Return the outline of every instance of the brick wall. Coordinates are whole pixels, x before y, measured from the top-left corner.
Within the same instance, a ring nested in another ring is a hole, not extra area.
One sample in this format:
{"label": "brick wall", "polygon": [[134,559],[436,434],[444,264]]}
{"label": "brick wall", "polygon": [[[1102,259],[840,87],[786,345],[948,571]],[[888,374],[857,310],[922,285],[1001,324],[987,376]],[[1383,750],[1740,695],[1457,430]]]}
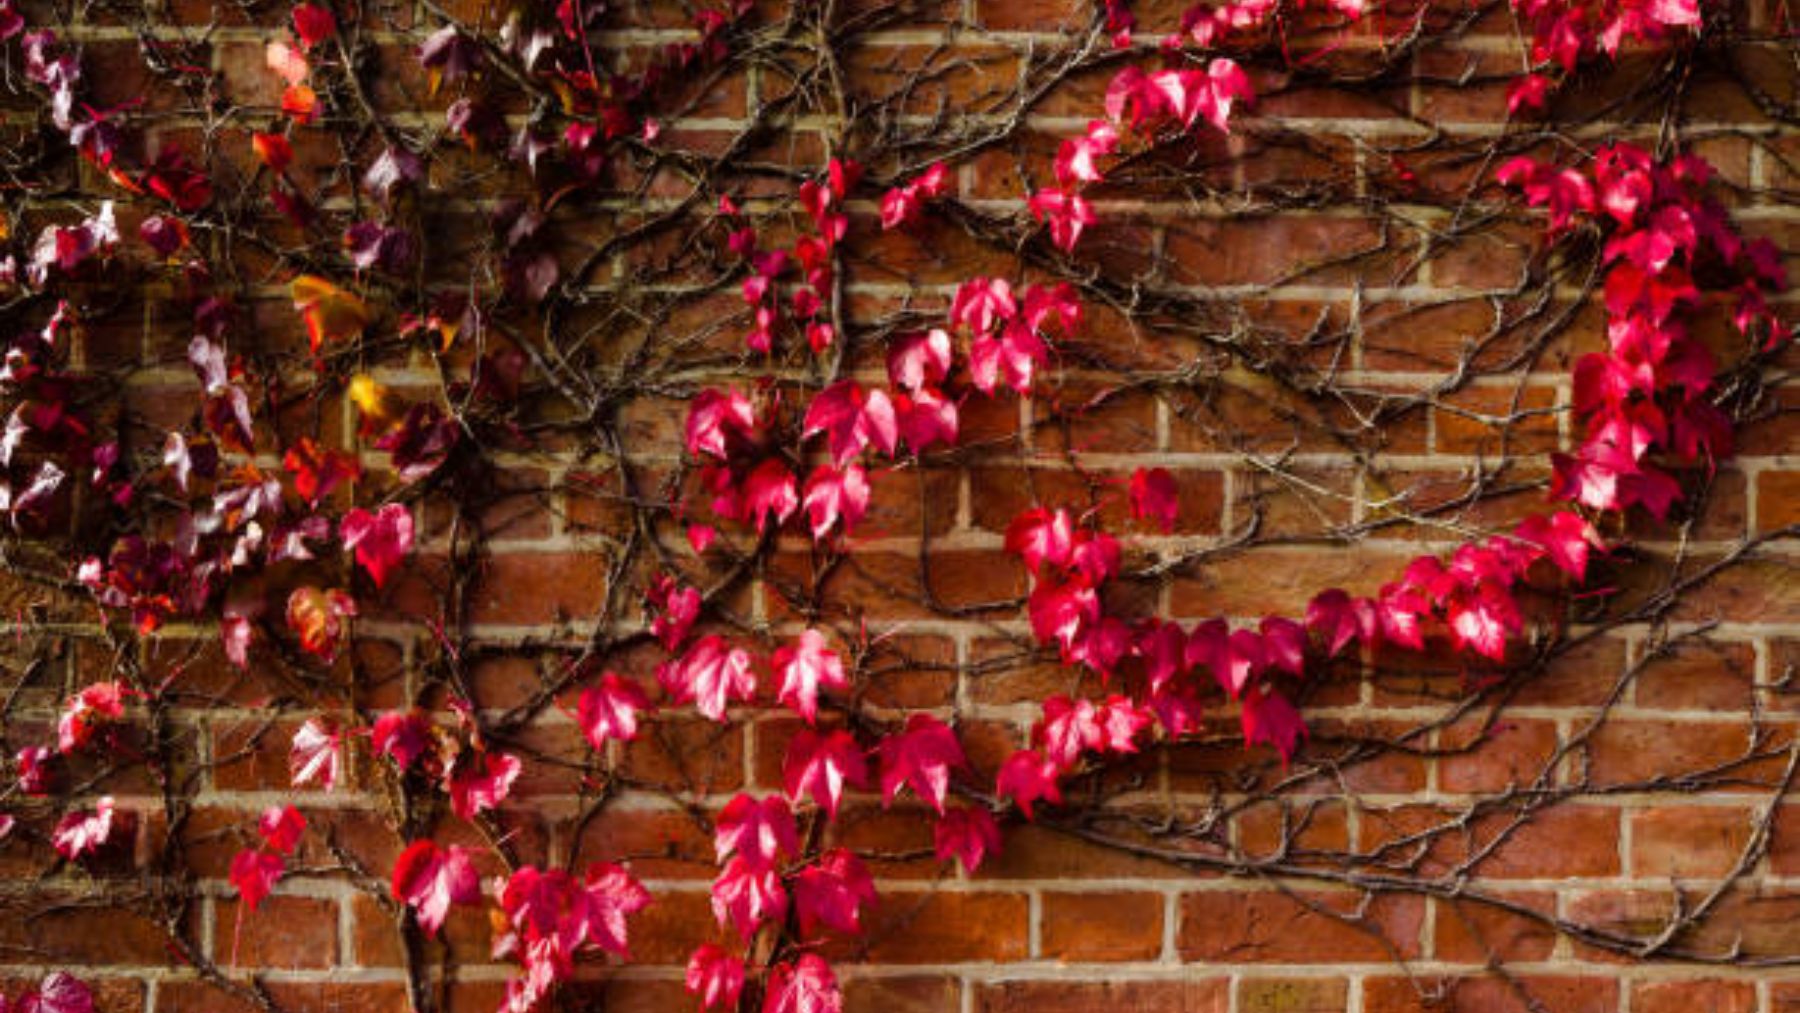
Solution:
{"label": "brick wall", "polygon": [[[1746,233],[1797,249],[1800,159],[1791,11],[1757,3],[1717,11],[1705,45],[1641,46],[1595,65],[1552,101],[1549,121],[1506,122],[1506,87],[1522,48],[1506,5],[1395,5],[1346,31],[1313,11],[1291,22],[1292,66],[1271,43],[1244,50],[1261,96],[1233,128],[1135,157],[1092,194],[1103,215],[1071,261],[1026,236],[1022,191],[1049,181],[1056,142],[1085,128],[1117,67],[1087,5],[1056,0],[836,4],[837,85],[781,4],[758,4],[731,58],[658,93],[659,140],[609,153],[605,177],[552,208],[543,239],[567,285],[554,309],[500,308],[487,340],[531,349],[523,390],[454,478],[403,492],[420,525],[417,551],[385,589],[363,593],[355,647],[327,669],[275,650],[236,670],[203,624],[176,621],[152,638],[101,627],[77,590],[7,580],[9,751],[52,726],[67,690],[134,665],[168,690],[161,722],[109,755],[71,759],[65,783],[139,814],[130,848],[78,867],[56,862],[41,831],[0,844],[9,915],[0,919],[6,980],[67,966],[94,984],[102,1013],[496,1007],[513,966],[491,958],[489,912],[459,907],[437,943],[406,929],[384,879],[411,837],[481,846],[485,864],[623,861],[658,898],[632,925],[630,965],[586,964],[556,1001],[571,1008],[688,1009],[681,970],[695,944],[720,937],[707,901],[715,866],[707,815],[738,791],[775,793],[795,717],[771,706],[723,725],[671,708],[634,743],[594,753],[564,708],[544,704],[588,646],[600,666],[646,679],[665,655],[636,631],[644,582],[659,568],[723,582],[710,621],[766,643],[815,624],[844,644],[871,633],[856,706],[881,719],[925,709],[958,722],[982,793],[1052,693],[1103,691],[1033,645],[1020,605],[1027,574],[1001,547],[1007,522],[1032,504],[1095,506],[1147,572],[1116,589],[1120,609],[1187,620],[1296,615],[1326,586],[1370,593],[1421,551],[1443,550],[1541,506],[1549,454],[1581,438],[1568,409],[1574,357],[1605,345],[1591,236],[1547,253],[1541,223],[1491,183],[1496,145],[1567,155],[1610,139],[1676,137],[1719,169],[1718,192]],[[1790,799],[1800,604],[1791,529],[1800,519],[1791,356],[1765,365],[1770,388],[1742,403],[1737,457],[1687,481],[1695,504],[1608,530],[1633,540],[1572,604],[1546,594],[1529,648],[1497,666],[1444,650],[1342,659],[1296,689],[1313,732],[1293,766],[1241,745],[1223,700],[1204,735],[1092,773],[1040,824],[1010,821],[1004,853],[972,878],[934,860],[924,811],[853,794],[832,838],[866,855],[882,887],[864,939],[828,944],[851,1010],[1026,1011],[1776,1010],[1800,1007],[1800,814]],[[939,323],[953,285],[973,275],[1080,279],[1089,315],[1033,399],[968,397],[959,449],[875,473],[875,503],[845,556],[821,554],[797,524],[768,544],[721,522],[726,548],[696,561],[666,506],[708,516],[680,429],[693,390],[762,373],[741,351],[749,323],[712,209],[720,190],[747,200],[772,243],[800,226],[789,195],[832,149],[866,159],[880,178],[947,159],[952,197],[912,230],[881,231],[874,185],[855,204],[843,254],[845,369],[878,381],[887,337]],[[246,136],[279,120],[263,46],[287,25],[288,5],[177,0],[32,11],[80,45],[93,105],[133,102],[123,147],[145,160],[175,142],[212,168],[222,217],[196,240],[249,318],[228,340],[283,386],[269,393],[265,454],[302,434],[363,455],[359,503],[397,488],[388,457],[360,441],[343,379],[364,371],[405,396],[430,397],[485,350],[464,339],[438,357],[385,322],[316,370],[285,283],[319,264],[350,280],[332,230],[298,231],[272,211]],[[295,130],[295,177],[334,223],[369,214],[351,179],[381,146],[369,122],[423,143],[459,95],[487,92],[518,122],[530,109],[492,76],[432,91],[412,49],[448,16],[497,39],[505,4],[384,1],[335,5],[354,33],[362,95],[339,86],[326,126]],[[500,813],[478,830],[372,757],[361,739],[335,791],[289,786],[292,732],[321,709],[364,716],[414,702],[439,711],[467,694],[527,767]],[[68,284],[83,313],[72,355],[140,453],[193,417],[191,288],[152,264],[137,274]],[[428,186],[390,214],[416,230],[428,252],[415,277],[364,277],[372,302],[416,284],[490,284],[491,215],[504,197],[548,189],[505,160],[447,139],[430,147]],[[155,202],[118,191],[42,123],[41,94],[23,86],[1,94],[13,243],[112,197],[128,237]],[[225,874],[263,807],[292,800],[312,822],[294,869],[257,913],[242,916]],[[678,4],[628,3],[605,15],[601,54],[641,56],[691,35]],[[1133,525],[1119,490],[1146,464],[1177,476],[1182,513],[1170,535]],[[86,553],[116,535],[87,503],[32,551]],[[1143,33],[1168,31],[1181,5],[1143,2]],[[41,323],[42,303],[0,306],[9,331]],[[1721,325],[1709,339],[1728,362],[1744,355]],[[1700,916],[1658,939],[1673,910]]]}

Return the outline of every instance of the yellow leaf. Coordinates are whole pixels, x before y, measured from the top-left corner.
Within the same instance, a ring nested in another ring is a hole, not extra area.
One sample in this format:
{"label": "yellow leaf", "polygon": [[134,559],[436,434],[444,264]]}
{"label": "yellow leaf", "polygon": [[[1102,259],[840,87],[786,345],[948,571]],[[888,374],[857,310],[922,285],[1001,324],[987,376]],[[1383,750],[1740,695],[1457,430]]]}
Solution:
{"label": "yellow leaf", "polygon": [[367,374],[357,374],[350,380],[347,393],[362,415],[364,432],[380,432],[389,429],[404,410],[405,405],[392,391]]}
{"label": "yellow leaf", "polygon": [[292,295],[295,308],[306,321],[312,349],[316,353],[325,341],[355,338],[370,323],[370,314],[367,306],[359,297],[318,276],[302,275],[292,282]]}

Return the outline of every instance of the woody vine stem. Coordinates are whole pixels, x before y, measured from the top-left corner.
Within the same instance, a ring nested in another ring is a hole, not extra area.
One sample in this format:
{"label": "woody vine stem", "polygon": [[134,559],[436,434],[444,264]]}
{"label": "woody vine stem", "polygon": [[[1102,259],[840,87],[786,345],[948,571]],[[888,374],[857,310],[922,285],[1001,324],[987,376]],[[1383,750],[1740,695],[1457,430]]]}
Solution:
{"label": "woody vine stem", "polygon": [[[1733,580],[1786,562],[1793,527],[1730,532],[1720,468],[1792,369],[1781,250],[1739,228],[1739,208],[1793,197],[1719,179],[1688,113],[1701,89],[1727,89],[1778,125],[1798,118],[1744,54],[1794,54],[1792,28],[1732,4],[1693,1],[1238,2],[1155,15],[1111,2],[1045,44],[929,2],[649,10],[575,0],[459,15],[434,3],[152,4],[0,2],[11,113],[4,119],[5,570],[20,603],[5,656],[3,851],[22,877],[3,901],[26,926],[87,906],[130,912],[158,927],[173,966],[269,1013],[285,1004],[236,952],[263,902],[310,882],[345,882],[392,917],[414,1010],[440,1009],[460,958],[445,924],[472,914],[481,949],[512,967],[504,1009],[541,1009],[625,961],[659,861],[711,864],[716,933],[692,939],[685,985],[706,1008],[838,1011],[839,965],[860,955],[887,876],[978,877],[1024,835],[1208,876],[1252,877],[1371,940],[1427,1000],[1440,990],[1389,930],[1396,901],[1430,898],[1469,922],[1491,977],[1529,996],[1476,926],[1501,914],[1620,958],[1766,967],[1797,959],[1733,941],[1730,896],[1767,855],[1800,746],[1763,708],[1791,691],[1791,672],[1766,673],[1740,752],[1620,769],[1596,749],[1649,667],[1708,641]],[[1487,885],[1508,843],[1597,796],[1717,791],[1761,799],[1732,872],[1630,929]],[[1500,782],[1416,803],[1383,780],[1415,763],[1473,757],[1573,678],[1592,690],[1578,723]],[[1373,543],[1406,546],[1393,567],[1267,607],[1271,569]],[[287,776],[259,820],[216,824],[213,804],[272,757]],[[1419,478],[1425,422],[1486,433],[1458,474]],[[765,790],[730,790],[725,732],[749,726],[777,762]],[[519,530],[565,538],[588,555],[567,573],[518,564]],[[620,810],[684,825],[657,843],[591,833]],[[93,1008],[86,984],[56,971],[28,999],[74,1013]],[[1308,127],[1309,114],[1353,106],[1386,128],[1340,135]],[[93,51],[126,43],[139,70],[127,83],[93,73]],[[1566,405],[1536,401],[1544,372],[1565,372]],[[63,959],[29,937],[8,946],[21,964]],[[1519,253],[1514,270],[1476,278],[1495,249]]]}

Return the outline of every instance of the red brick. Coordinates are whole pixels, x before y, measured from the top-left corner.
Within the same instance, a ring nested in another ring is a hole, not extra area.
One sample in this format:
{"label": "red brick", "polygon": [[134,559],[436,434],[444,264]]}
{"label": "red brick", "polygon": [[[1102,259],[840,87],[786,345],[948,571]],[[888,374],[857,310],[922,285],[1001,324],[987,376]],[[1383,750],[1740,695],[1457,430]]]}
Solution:
{"label": "red brick", "polygon": [[976,1009],[982,1013],[1087,1013],[1102,1009],[1129,1010],[1133,1013],[1226,1013],[1230,1005],[1230,981],[1224,978],[1204,979],[1186,979],[1095,982],[1045,981],[1012,981],[980,986],[976,996]]}
{"label": "red brick", "polygon": [[1292,897],[1274,891],[1250,893],[1208,892],[1188,893],[1181,898],[1177,949],[1185,961],[1319,964],[1385,961],[1394,955],[1415,957],[1420,951],[1424,904],[1419,898],[1389,895],[1375,898],[1360,912],[1357,894],[1301,892]]}
{"label": "red brick", "polygon": [[1164,898],[1158,893],[1045,893],[1042,898],[1041,957],[1072,962],[1140,960],[1154,959],[1162,951]]}

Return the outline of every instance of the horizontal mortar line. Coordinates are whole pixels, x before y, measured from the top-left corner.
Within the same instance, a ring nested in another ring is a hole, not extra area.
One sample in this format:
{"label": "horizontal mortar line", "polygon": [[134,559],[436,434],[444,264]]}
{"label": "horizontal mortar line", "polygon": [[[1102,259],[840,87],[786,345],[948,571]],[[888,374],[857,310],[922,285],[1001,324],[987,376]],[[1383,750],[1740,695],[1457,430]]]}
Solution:
{"label": "horizontal mortar line", "polygon": [[[1430,976],[1486,976],[1487,965],[1420,958],[1407,961],[1404,969],[1391,962],[1357,961],[1318,963],[1271,961],[1255,962],[1211,962],[1201,959],[1170,961],[1068,962],[1044,960],[889,963],[833,962],[833,969],[840,979],[878,980],[939,975],[958,975],[978,984],[1113,980],[1152,983],[1191,980],[1196,971],[1228,977],[1324,980],[1348,977],[1392,979],[1409,971]],[[1674,964],[1636,965],[1550,960],[1546,961],[1507,961],[1507,970],[1538,977],[1608,977],[1634,982],[1686,981],[1701,977],[1784,982],[1800,980],[1796,969]],[[256,971],[273,984],[351,983],[404,983],[405,969],[363,966]],[[683,978],[682,964],[615,964],[579,966],[573,980],[665,981]],[[83,978],[155,981],[159,986],[204,981],[192,972],[174,971],[162,965],[99,965],[83,969]],[[517,965],[482,963],[458,964],[448,980],[459,982],[498,982],[519,972]],[[0,973],[34,976],[43,973],[42,965],[0,965]]]}
{"label": "horizontal mortar line", "polygon": [[[1014,633],[1029,632],[1029,623],[1017,620],[884,619],[872,616],[868,625],[872,633],[904,633],[923,630],[934,635],[952,637],[986,632],[997,627]],[[1732,621],[1708,622],[1688,620],[1665,623],[1669,635],[1677,637],[1706,629],[1710,641],[1748,642],[1800,634],[1800,622],[1766,623]],[[211,642],[217,635],[216,627],[184,623],[165,626],[158,637],[177,644]],[[417,622],[385,622],[367,620],[360,622],[358,629],[397,630],[415,634]],[[44,631],[99,634],[102,627],[84,624],[63,624],[43,627]],[[810,627],[797,620],[772,623],[768,628],[778,634],[796,635]],[[616,634],[636,634],[650,628],[642,621],[620,621],[608,626]],[[529,635],[546,627],[492,625],[486,628],[508,631],[517,635]],[[38,631],[36,627],[0,624],[0,634]],[[584,638],[545,642],[547,649],[560,642],[578,648],[587,645]],[[1570,627],[1570,633],[1586,634],[1592,627],[1579,624]],[[1261,617],[1249,616],[1238,621],[1252,625]],[[1628,638],[1623,634],[1606,638],[1616,640]],[[247,708],[246,713],[267,713]],[[218,713],[216,709],[208,707],[208,713]]]}

